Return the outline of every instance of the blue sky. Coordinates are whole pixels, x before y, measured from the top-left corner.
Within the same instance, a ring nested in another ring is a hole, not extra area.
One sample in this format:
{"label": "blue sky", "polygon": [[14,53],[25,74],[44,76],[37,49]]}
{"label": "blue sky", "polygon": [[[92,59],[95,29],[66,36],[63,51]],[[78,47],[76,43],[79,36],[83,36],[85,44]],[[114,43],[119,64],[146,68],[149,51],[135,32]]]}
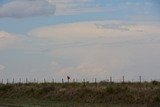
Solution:
{"label": "blue sky", "polygon": [[101,80],[105,79],[109,76],[113,76],[119,81],[124,74],[129,80],[135,80],[140,75],[144,76],[144,80],[160,79],[158,70],[160,69],[159,61],[160,47],[160,30],[159,32],[160,24],[160,20],[159,7],[160,3],[156,0],[1,0],[0,3],[0,78],[25,78],[27,77],[31,79],[36,78],[40,80],[43,78],[49,79],[54,78],[58,81],[62,78],[64,78],[68,75],[70,75],[72,79],[75,78],[79,79],[85,78],[91,81],[95,77]]}
{"label": "blue sky", "polygon": [[[128,20],[135,21],[139,20],[142,21],[145,19],[141,18],[137,19],[133,17],[139,16],[143,16],[147,19],[144,20],[159,20],[159,14],[157,14],[156,10],[158,10],[159,3],[155,2],[151,0],[129,0],[131,1],[123,0],[112,0],[114,1],[108,0],[104,0],[100,1],[94,0],[92,0],[84,4],[83,2],[79,4],[74,3],[72,4],[76,4],[77,7],[75,8],[83,8],[87,10],[89,8],[96,9],[95,5],[96,6],[99,8],[102,8],[102,10],[97,12],[78,12],[76,12],[80,14],[72,13],[68,15],[64,15],[63,17],[58,15],[51,15],[46,17],[45,15],[44,15],[37,17],[36,16],[32,17],[23,18],[7,17],[6,18],[2,17],[0,20],[1,24],[0,25],[0,29],[2,29],[7,30],[11,32],[22,33],[26,32],[32,29],[40,26],[44,26],[57,24],[66,23],[70,23],[79,21],[83,21],[102,20],[106,20],[104,19],[113,20]],[[3,5],[13,1],[11,0],[2,0],[0,3],[2,3],[2,5]],[[18,27],[13,27],[16,25]],[[74,11],[72,10],[67,10],[70,11]],[[74,6],[70,6],[71,8]],[[41,1],[43,0],[39,0]]]}

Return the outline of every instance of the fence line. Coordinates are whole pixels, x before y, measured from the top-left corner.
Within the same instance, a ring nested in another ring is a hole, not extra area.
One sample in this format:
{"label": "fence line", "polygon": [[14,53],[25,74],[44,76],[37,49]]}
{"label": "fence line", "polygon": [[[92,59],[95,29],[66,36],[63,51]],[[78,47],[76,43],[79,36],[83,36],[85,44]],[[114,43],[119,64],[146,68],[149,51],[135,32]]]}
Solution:
{"label": "fence line", "polygon": [[[2,84],[8,84],[23,83],[85,83],[83,84],[88,83],[98,83],[97,80],[97,78],[93,78],[95,79],[91,81],[88,81],[84,78],[83,77],[82,81],[78,81],[78,79],[73,78],[73,81],[70,81],[70,79],[64,79],[66,80],[65,82],[63,77],[61,80],[61,82],[56,82],[54,78],[51,79],[51,81],[47,81],[45,77],[43,80],[44,81],[38,81],[38,78],[34,78],[29,80],[28,78],[21,78],[17,79],[19,81],[16,81],[16,79],[15,78],[11,79],[7,78],[7,79],[2,78],[0,82]],[[132,83],[139,83],[146,82],[144,81],[142,76],[139,76],[138,75],[137,80],[133,80],[133,78],[130,82],[130,80],[127,81],[125,78],[125,76],[121,76],[123,77],[118,81],[114,80],[112,76],[110,76],[108,80],[108,78],[105,80],[100,81],[100,82],[113,83],[130,83],[128,82]],[[160,82],[160,79],[158,80],[151,79],[151,81],[156,81]]]}

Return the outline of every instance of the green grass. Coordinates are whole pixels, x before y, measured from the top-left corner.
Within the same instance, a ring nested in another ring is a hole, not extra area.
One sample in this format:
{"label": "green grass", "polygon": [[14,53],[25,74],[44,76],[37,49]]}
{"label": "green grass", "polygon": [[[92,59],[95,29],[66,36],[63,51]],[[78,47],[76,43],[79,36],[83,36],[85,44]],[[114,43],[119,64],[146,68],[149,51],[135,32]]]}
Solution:
{"label": "green grass", "polygon": [[8,107],[159,107],[159,105],[157,104],[152,105],[150,104],[114,104],[98,103],[82,103],[70,102],[50,101],[41,100],[29,99],[1,99],[0,97],[0,107],[2,106],[3,107],[3,106]]}
{"label": "green grass", "polygon": [[148,83],[149,82],[139,83],[110,83],[104,82],[96,83],[85,83],[87,84],[81,83],[63,83],[65,84],[57,83],[44,83],[36,84],[38,83],[18,84],[0,84],[0,101],[3,102],[3,100],[8,99],[14,99],[18,100],[31,99],[35,101],[43,101],[41,100],[50,101],[70,102],[89,103],[96,103],[117,104],[160,104],[160,83],[156,81],[155,81]]}

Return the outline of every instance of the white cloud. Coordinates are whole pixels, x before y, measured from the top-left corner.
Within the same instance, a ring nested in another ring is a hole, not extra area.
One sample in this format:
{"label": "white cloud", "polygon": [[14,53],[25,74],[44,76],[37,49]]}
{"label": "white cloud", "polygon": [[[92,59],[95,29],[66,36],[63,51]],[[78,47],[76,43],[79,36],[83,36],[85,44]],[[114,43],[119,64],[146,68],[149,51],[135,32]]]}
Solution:
{"label": "white cloud", "polygon": [[60,69],[60,66],[58,62],[54,61],[53,60],[49,66],[52,70],[55,70]]}
{"label": "white cloud", "polygon": [[[160,30],[159,32],[160,25],[151,23],[141,23],[137,24],[132,22],[112,21],[98,21],[94,22],[82,22],[69,24],[65,24],[45,27],[35,29],[29,32],[27,40],[18,46],[25,48],[29,47],[26,53],[25,49],[23,52],[27,58],[30,57],[32,62],[32,60],[35,55],[39,55],[42,57],[35,57],[38,59],[35,67],[30,69],[34,69],[30,75],[30,76],[42,78],[46,77],[52,77],[59,81],[62,78],[66,78],[67,75],[71,76],[72,79],[77,78],[81,79],[84,78],[91,79],[96,77],[97,79],[102,80],[106,77],[113,76],[116,78],[121,78],[123,74],[128,77],[132,77],[136,75],[136,77],[140,75],[149,77],[150,76],[155,77],[159,74],[158,69],[160,69],[159,63],[160,59],[159,57],[160,51]],[[7,33],[2,33],[10,36],[4,36],[9,38],[13,36],[13,34]],[[31,65],[27,65],[27,70],[29,69]],[[0,36],[2,41],[3,36]],[[35,54],[36,51],[40,52]]]}
{"label": "white cloud", "polygon": [[55,77],[65,77],[68,75],[69,75],[73,78],[80,78],[78,79],[86,78],[90,79],[95,77],[100,79],[104,79],[107,76],[112,75],[112,73],[119,72],[116,74],[120,74],[120,73],[127,64],[129,59],[128,58],[125,53],[126,52],[122,52],[118,51],[121,49],[117,48],[109,48],[101,46],[89,46],[87,47],[81,47],[69,48],[57,49],[55,50],[51,53],[53,57],[61,58],[66,60],[70,63],[76,63],[76,65],[74,64],[67,67],[62,67],[61,69],[57,69],[57,72],[54,73]]}
{"label": "white cloud", "polygon": [[4,70],[6,67],[5,66],[0,64],[0,71]]}
{"label": "white cloud", "polygon": [[[160,44],[160,33],[159,29],[160,27],[158,24],[142,23],[137,24],[132,22],[112,21],[97,21],[95,22],[82,22],[78,23],[66,24],[51,26],[39,28],[29,32],[29,37],[40,40],[45,43],[49,51],[47,51],[47,55],[51,55],[55,59],[58,61],[62,61],[63,63],[52,62],[55,69],[52,68],[55,78],[65,78],[68,74],[73,78],[81,78],[79,79],[86,78],[90,79],[96,77],[103,80],[106,76],[113,76],[117,77],[119,76],[126,75],[131,77],[137,75],[146,75],[151,74],[149,70],[153,70],[156,74],[156,69],[160,69],[156,63],[160,61],[156,60],[154,56],[159,57],[158,54],[151,54],[154,53],[160,53],[159,48]],[[140,66],[132,70],[133,66]],[[147,68],[143,68],[144,64],[146,64]],[[147,58],[148,63],[145,62]],[[138,62],[141,66],[137,65]]]}
{"label": "white cloud", "polygon": [[20,18],[24,17],[37,16],[49,15],[53,15],[55,11],[55,6],[51,5],[51,4],[44,0],[15,0],[10,2],[9,2],[0,6],[0,17],[11,17]]}
{"label": "white cloud", "polygon": [[87,78],[89,79],[97,77],[105,78],[105,75],[108,73],[106,67],[105,67],[101,65],[94,64],[88,63],[83,63],[79,64],[79,65],[75,67],[71,67],[63,68],[59,71],[55,73],[56,77],[62,77],[64,78],[69,75],[72,79],[74,78],[78,79]]}
{"label": "white cloud", "polygon": [[0,49],[4,49],[9,47],[10,46],[11,46],[21,40],[21,37],[20,37],[15,34],[9,33],[4,31],[0,31]]}
{"label": "white cloud", "polygon": [[97,6],[97,4],[92,3],[95,1],[89,0],[46,0],[53,5],[57,6],[56,7],[56,10],[55,15],[68,15],[77,14],[84,13],[93,12],[97,12],[104,11],[104,7]]}
{"label": "white cloud", "polygon": [[159,30],[160,26],[159,25],[141,24],[137,24],[124,22],[116,21],[99,21],[95,22],[82,22],[69,24],[65,24],[52,26],[44,27],[35,29],[27,34],[33,37],[43,38],[45,40],[51,41],[55,43],[62,43],[60,42],[67,43],[75,42],[88,43],[95,43],[93,42],[100,43],[106,43],[110,44],[115,43],[120,43],[125,42],[123,43],[129,42],[131,43],[139,41],[144,43],[145,42],[152,38],[159,38],[160,31]]}

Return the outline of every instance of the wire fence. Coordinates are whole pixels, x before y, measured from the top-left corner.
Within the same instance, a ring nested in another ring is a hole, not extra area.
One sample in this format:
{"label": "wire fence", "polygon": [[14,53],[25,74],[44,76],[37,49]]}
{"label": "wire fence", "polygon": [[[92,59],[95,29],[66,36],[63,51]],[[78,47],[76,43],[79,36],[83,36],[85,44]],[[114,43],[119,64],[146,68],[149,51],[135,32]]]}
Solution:
{"label": "wire fence", "polygon": [[99,82],[97,78],[92,78],[92,80],[88,80],[84,78],[82,79],[77,79],[75,78],[71,79],[67,77],[68,78],[62,78],[61,80],[57,81],[56,82],[54,78],[50,79],[42,78],[44,79],[32,78],[34,79],[24,78],[20,78],[16,79],[18,78],[14,79],[16,78],[8,79],[10,78],[4,79],[2,78],[0,81],[1,84],[9,84],[24,83],[98,83],[102,82],[113,83],[135,83],[139,82],[137,83],[148,82],[155,81],[160,82],[160,79],[150,79],[150,81],[146,81],[142,76],[138,76],[137,78],[133,80],[134,79],[130,80],[126,79],[125,76],[121,76],[123,77],[119,79],[115,79],[111,76],[103,80],[99,80]]}

